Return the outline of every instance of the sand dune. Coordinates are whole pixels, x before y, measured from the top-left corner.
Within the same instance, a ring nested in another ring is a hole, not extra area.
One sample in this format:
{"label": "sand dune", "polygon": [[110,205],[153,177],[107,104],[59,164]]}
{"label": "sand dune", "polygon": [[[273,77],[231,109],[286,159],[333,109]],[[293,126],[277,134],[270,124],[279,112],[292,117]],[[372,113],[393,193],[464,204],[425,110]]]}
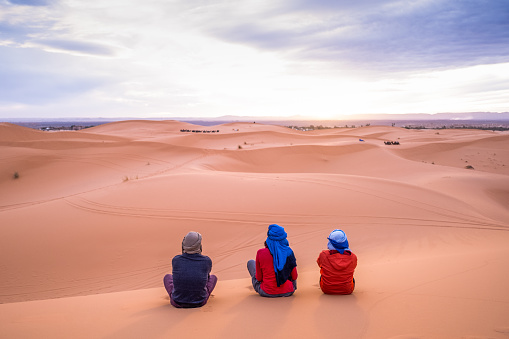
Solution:
{"label": "sand dune", "polygon": [[[332,129],[302,132],[283,127],[249,123],[234,123],[208,127],[173,121],[124,121],[73,132],[42,132],[0,122],[0,270],[0,338],[54,337],[121,338],[185,336],[298,338],[325,337],[337,332],[346,338],[507,338],[509,334],[509,168],[509,133],[469,130],[410,130],[381,126]],[[171,258],[180,252],[180,242],[189,229],[203,233],[204,253],[211,257],[219,282],[210,302],[201,309],[179,310],[170,306],[161,278],[171,270]],[[252,290],[245,265],[262,245],[269,223],[284,225],[297,258],[299,274],[298,289],[292,298],[269,300],[257,296]],[[333,228],[342,228],[348,234],[351,247],[359,259],[356,290],[352,296],[326,296],[319,291],[316,258],[326,244],[326,237]],[[180,132],[181,129],[220,130],[216,133]],[[384,145],[385,140],[400,140],[400,145]]]}

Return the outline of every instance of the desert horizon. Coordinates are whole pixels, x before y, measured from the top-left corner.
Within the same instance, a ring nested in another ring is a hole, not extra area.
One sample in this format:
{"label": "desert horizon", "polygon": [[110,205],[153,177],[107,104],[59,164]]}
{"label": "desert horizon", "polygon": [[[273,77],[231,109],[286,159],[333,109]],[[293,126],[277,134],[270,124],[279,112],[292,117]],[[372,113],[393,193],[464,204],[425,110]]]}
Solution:
{"label": "desert horizon", "polygon": [[43,130],[47,128],[55,129],[69,127],[76,125],[81,128],[93,127],[107,123],[137,120],[156,121],[165,121],[172,120],[202,126],[212,126],[242,122],[255,122],[265,124],[285,126],[307,126],[312,125],[328,127],[357,127],[373,125],[381,125],[401,127],[420,127],[424,129],[443,128],[463,128],[486,129],[497,127],[507,130],[509,126],[509,112],[467,112],[457,113],[438,113],[362,114],[355,114],[338,116],[334,118],[319,118],[312,116],[299,115],[293,116],[252,116],[236,115],[214,116],[160,117],[76,117],[60,117],[4,118],[2,121],[26,127]]}
{"label": "desert horizon", "polygon": [[[395,126],[376,125],[301,131],[273,124],[241,122],[202,126],[180,121],[129,120],[107,123],[77,131],[44,132],[6,122],[0,124],[0,246],[2,277],[0,284],[0,337],[7,338],[125,338],[197,335],[256,338],[325,337],[338,330],[344,338],[507,338],[509,334],[509,246],[509,132],[467,129],[407,129]],[[209,302],[203,308],[188,310],[172,308],[161,280],[171,269],[171,258],[181,252],[182,237],[190,230],[203,234],[203,253],[213,260],[212,272],[220,279]],[[298,288],[292,297],[272,300],[258,296],[252,288],[246,264],[263,245],[269,223],[284,226],[297,260]],[[344,229],[359,263],[355,272],[356,286],[354,294],[346,296],[323,295],[317,283],[320,275],[316,260],[331,230]],[[191,133],[193,129],[217,131],[213,133]]]}

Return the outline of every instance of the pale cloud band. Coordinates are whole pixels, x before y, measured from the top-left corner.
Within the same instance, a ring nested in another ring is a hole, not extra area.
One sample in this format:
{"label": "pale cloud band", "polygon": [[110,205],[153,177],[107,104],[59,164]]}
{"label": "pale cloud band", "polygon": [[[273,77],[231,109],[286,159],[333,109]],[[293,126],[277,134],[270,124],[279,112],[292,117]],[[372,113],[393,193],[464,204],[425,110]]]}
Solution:
{"label": "pale cloud band", "polygon": [[49,0],[8,0],[9,3],[16,5],[36,6],[46,6],[50,4],[52,2]]}

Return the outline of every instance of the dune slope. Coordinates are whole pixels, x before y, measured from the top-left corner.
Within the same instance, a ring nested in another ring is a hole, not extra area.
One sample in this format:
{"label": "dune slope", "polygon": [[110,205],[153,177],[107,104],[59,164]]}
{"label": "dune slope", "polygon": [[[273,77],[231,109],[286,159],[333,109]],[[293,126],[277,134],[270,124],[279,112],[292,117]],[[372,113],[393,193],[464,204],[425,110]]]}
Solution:
{"label": "dune slope", "polygon": [[[324,337],[330,335],[331,323],[347,338],[506,338],[509,334],[509,271],[509,133],[466,130],[419,131],[380,126],[301,132],[278,126],[242,123],[207,127],[172,121],[160,122],[128,121],[108,124],[76,132],[41,132],[5,123],[0,123],[0,268],[0,337],[78,337],[125,338],[182,336],[190,334],[218,337]],[[220,279],[211,301],[201,309],[179,310],[170,306],[161,278],[171,271],[171,258],[180,252],[182,237],[192,229],[203,234],[204,253],[213,259],[213,271]],[[268,224],[284,225],[297,258],[299,276],[297,293],[291,298],[270,300],[257,296],[252,289],[245,266],[264,242]],[[349,296],[327,296],[320,293],[316,257],[325,246],[328,233],[336,227],[346,231],[352,248],[359,258],[355,293]],[[193,133],[180,130],[214,130],[218,133]],[[384,145],[386,140],[399,140],[401,145]]]}

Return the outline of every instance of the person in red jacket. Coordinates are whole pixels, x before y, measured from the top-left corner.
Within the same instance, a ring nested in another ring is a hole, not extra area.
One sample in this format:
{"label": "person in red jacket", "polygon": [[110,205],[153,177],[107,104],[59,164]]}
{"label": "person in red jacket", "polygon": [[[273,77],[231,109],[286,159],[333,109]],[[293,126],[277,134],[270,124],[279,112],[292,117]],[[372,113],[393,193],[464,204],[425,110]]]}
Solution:
{"label": "person in red jacket", "polygon": [[247,267],[252,279],[252,284],[255,291],[264,297],[284,297],[291,296],[297,288],[296,283],[297,276],[296,261],[293,251],[289,246],[287,239],[287,234],[281,226],[274,224],[269,226],[265,247],[257,251],[256,260],[248,260]]}
{"label": "person in red jacket", "polygon": [[323,250],[318,256],[317,263],[320,268],[320,287],[324,294],[351,294],[355,287],[354,271],[357,265],[357,256],[350,250],[348,241],[344,231],[336,229],[330,233],[328,239],[327,250]]}

